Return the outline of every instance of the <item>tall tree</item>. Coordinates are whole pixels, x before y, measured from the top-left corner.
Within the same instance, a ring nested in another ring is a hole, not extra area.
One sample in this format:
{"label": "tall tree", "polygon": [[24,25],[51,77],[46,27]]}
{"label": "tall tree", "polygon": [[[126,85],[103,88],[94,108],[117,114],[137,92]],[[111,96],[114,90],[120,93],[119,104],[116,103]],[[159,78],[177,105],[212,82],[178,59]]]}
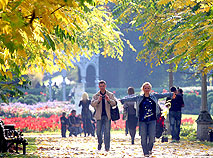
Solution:
{"label": "tall tree", "polygon": [[123,0],[114,8],[114,13],[117,17],[117,21],[120,23],[126,22],[130,24],[143,32],[139,39],[144,41],[144,49],[139,52],[137,59],[142,60],[143,59],[152,64],[158,65],[164,62],[169,63],[175,63],[176,65],[175,70],[180,65],[185,68],[195,67],[198,72],[209,73],[213,67],[213,59],[212,46],[213,48],[212,23],[213,9],[211,0],[158,0]]}
{"label": "tall tree", "polygon": [[114,14],[116,14],[118,22],[123,23],[123,21],[130,23],[139,30],[143,31],[143,34],[138,38],[144,41],[144,49],[139,52],[137,58],[140,62],[143,59],[152,65],[159,65],[164,62],[170,64],[174,63],[176,66],[174,67],[175,71],[180,66],[185,69],[192,68],[197,69],[196,73],[202,73],[202,99],[201,112],[197,121],[198,125],[197,131],[199,140],[208,140],[208,127],[213,123],[212,119],[207,110],[207,97],[206,93],[207,89],[206,78],[206,74],[210,72],[213,68],[213,24],[212,26],[213,18],[213,4],[212,0],[122,0],[119,5],[115,8]]}
{"label": "tall tree", "polygon": [[[80,60],[80,56],[84,55],[89,58],[95,53],[101,53],[105,56],[109,56],[121,60],[123,53],[123,48],[122,33],[120,32],[113,19],[110,12],[106,8],[107,0],[38,0],[15,0],[0,0],[0,77],[5,79],[0,83],[3,87],[6,82],[12,84],[14,79],[19,79],[21,85],[25,79],[21,76],[29,71],[42,72],[46,71],[51,73],[51,72],[68,68],[69,66],[73,66],[73,62]],[[0,94],[7,96],[5,91]],[[102,52],[100,52],[100,48],[104,48]],[[114,0],[110,0],[112,3]]]}

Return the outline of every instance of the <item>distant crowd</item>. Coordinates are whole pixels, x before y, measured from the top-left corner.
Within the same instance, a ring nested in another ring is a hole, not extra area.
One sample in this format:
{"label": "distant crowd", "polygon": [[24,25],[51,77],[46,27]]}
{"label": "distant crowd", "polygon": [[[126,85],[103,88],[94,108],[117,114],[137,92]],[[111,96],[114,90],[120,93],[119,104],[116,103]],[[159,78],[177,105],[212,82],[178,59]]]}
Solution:
{"label": "distant crowd", "polygon": [[83,133],[84,133],[84,137],[91,135],[91,136],[95,136],[95,120],[93,116],[94,116],[92,112],[89,108],[89,107],[91,104],[91,99],[90,101],[88,95],[85,91],[82,96],[82,100],[80,101],[79,106],[80,108],[82,105],[82,109],[81,114],[77,115],[76,114],[76,110],[72,110],[68,118],[66,116],[66,112],[64,112],[62,113],[62,117],[60,118],[61,122],[61,131],[62,137],[66,137],[66,130],[68,129],[69,133],[70,131],[69,136],[75,135],[74,136],[80,135]]}

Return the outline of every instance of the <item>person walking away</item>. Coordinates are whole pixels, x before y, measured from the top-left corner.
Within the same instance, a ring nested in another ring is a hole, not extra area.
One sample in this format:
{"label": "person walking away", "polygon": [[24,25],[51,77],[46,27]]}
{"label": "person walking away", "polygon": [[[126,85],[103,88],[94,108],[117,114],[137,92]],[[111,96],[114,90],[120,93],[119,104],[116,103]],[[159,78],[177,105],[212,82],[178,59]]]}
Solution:
{"label": "person walking away", "polygon": [[95,109],[96,111],[94,118],[95,117],[97,121],[97,128],[98,146],[98,150],[101,150],[103,141],[102,138],[102,128],[104,125],[104,138],[105,150],[108,151],[109,151],[110,147],[110,139],[111,121],[111,117],[110,110],[111,106],[116,106],[117,103],[113,93],[107,90],[106,89],[106,82],[103,80],[102,79],[99,83],[99,87],[100,91],[95,94],[92,99],[91,104]]}
{"label": "person walking away", "polygon": [[82,98],[80,102],[79,101],[79,106],[80,108],[82,105],[81,117],[82,115],[83,127],[84,134],[85,138],[87,133],[88,135],[92,133],[93,127],[91,122],[92,118],[92,116],[91,116],[89,107],[91,103],[91,99],[90,101],[88,95],[85,91],[82,96]]}
{"label": "person walking away", "polygon": [[[136,103],[134,102],[125,102],[123,107],[127,114],[127,118],[128,130],[130,134],[131,138],[131,143],[134,144],[134,140],[136,132],[137,122],[138,124],[138,118],[136,116]],[[135,96],[134,93],[134,89],[133,87],[129,87],[127,91],[128,94],[129,95],[124,98],[131,98]]]}
{"label": "person walking away", "polygon": [[171,86],[170,91],[175,93],[176,97],[171,100],[171,108],[169,110],[169,114],[170,128],[172,137],[172,141],[171,141],[172,143],[177,142],[181,141],[180,140],[180,133],[181,117],[182,113],[181,112],[182,107],[184,107],[184,103],[183,98],[181,94],[177,94],[177,90],[176,87],[172,87]]}
{"label": "person walking away", "polygon": [[152,85],[148,82],[146,82],[142,85],[141,90],[141,94],[137,96],[130,98],[122,99],[120,100],[123,105],[126,102],[130,102],[135,101],[136,103],[136,117],[138,117],[139,121],[139,125],[141,132],[140,131],[141,137],[141,143],[143,152],[145,157],[149,157],[152,153],[152,149],[154,144],[156,131],[156,122],[157,116],[160,112],[160,108],[158,104],[158,100],[159,98],[170,97],[174,97],[176,96],[172,93],[159,93],[161,94],[151,93],[151,91]]}
{"label": "person walking away", "polygon": [[61,133],[62,137],[66,137],[66,131],[68,123],[68,119],[66,117],[66,112],[63,112],[61,118],[60,116],[61,128]]}

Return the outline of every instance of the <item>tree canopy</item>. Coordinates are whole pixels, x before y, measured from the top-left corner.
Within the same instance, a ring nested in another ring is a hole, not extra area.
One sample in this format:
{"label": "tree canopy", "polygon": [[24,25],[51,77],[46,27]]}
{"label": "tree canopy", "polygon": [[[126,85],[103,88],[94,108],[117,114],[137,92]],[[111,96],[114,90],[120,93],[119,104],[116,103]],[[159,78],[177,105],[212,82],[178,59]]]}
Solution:
{"label": "tree canopy", "polygon": [[[58,70],[66,69],[70,66],[83,55],[89,58],[95,53],[101,53],[105,56],[109,56],[121,60],[123,53],[123,36],[116,25],[113,18],[107,8],[107,2],[114,2],[114,0],[33,0],[0,0],[0,67],[1,89],[6,86],[6,90],[22,85],[27,80],[20,76],[22,76],[28,72],[52,72]],[[1,95],[7,94],[2,90]],[[16,78],[18,82],[13,82]],[[16,83],[13,87],[13,83]]]}
{"label": "tree canopy", "polygon": [[164,62],[167,63],[176,63],[176,68],[181,65],[184,69],[191,68],[196,69],[198,73],[201,72],[206,74],[213,69],[213,53],[212,49],[213,45],[213,25],[212,27],[213,8],[211,0],[122,0],[114,9],[114,14],[117,18],[117,22],[121,24],[128,23],[136,29],[134,30],[139,30],[143,32],[139,38],[143,42],[144,48],[138,52],[137,60],[141,61],[143,59],[152,65],[159,65]]}

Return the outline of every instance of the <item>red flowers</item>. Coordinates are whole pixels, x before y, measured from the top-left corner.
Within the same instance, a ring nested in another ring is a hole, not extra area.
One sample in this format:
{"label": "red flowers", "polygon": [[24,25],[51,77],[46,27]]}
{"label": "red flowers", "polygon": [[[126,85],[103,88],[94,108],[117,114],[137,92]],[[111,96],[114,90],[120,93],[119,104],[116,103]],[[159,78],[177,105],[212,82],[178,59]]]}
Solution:
{"label": "red flowers", "polygon": [[40,92],[40,94],[46,96],[46,93]]}
{"label": "red flowers", "polygon": [[167,93],[168,91],[165,89],[163,89],[163,93]]}
{"label": "red flowers", "polygon": [[37,132],[50,131],[54,131],[58,130],[60,126],[59,125],[59,116],[55,115],[53,115],[49,118],[41,117],[40,118],[36,118],[29,116],[25,118],[18,117],[12,118],[7,118],[3,119],[3,120],[5,124],[15,124],[15,128],[21,130],[25,132]]}
{"label": "red flowers", "polygon": [[191,118],[184,118],[186,119],[182,119],[181,122],[183,124],[194,124],[195,122],[195,120]]}
{"label": "red flowers", "polygon": [[[56,131],[60,129],[60,116],[56,115],[51,115],[49,118],[41,117],[36,118],[31,116],[29,116],[25,118],[20,117],[8,118],[3,119],[4,123],[7,124],[15,124],[15,128],[20,130],[24,132],[35,132],[52,131]],[[119,120],[111,123],[111,126],[112,130],[124,130],[125,128],[125,120],[122,119],[123,118],[123,114],[122,113],[120,117],[121,119]],[[182,124],[194,124],[195,121],[191,118],[186,118],[181,121]],[[159,121],[163,123],[164,121],[164,119],[160,119],[156,121],[160,122]]]}

